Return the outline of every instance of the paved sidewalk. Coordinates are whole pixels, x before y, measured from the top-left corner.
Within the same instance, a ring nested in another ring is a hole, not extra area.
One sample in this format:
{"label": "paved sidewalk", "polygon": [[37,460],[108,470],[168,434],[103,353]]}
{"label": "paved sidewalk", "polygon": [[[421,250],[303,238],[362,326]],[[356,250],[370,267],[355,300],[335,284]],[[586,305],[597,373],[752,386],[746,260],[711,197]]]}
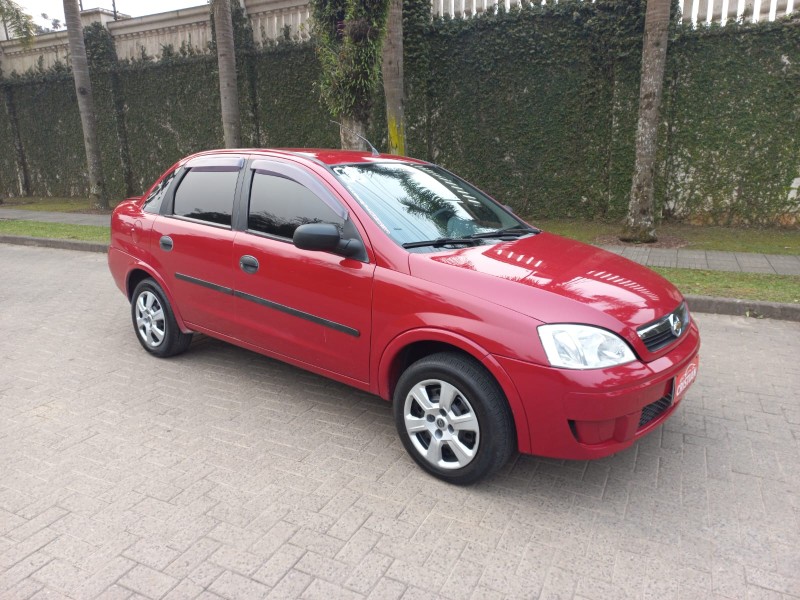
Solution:
{"label": "paved sidewalk", "polygon": [[666,267],[709,270],[790,275],[800,275],[800,255],[781,255],[750,253],[638,247],[602,246],[608,250],[649,267]]}
{"label": "paved sidewalk", "polygon": [[133,333],[128,302],[112,282],[102,254],[0,245],[0,599],[5,600],[104,600],[421,599],[474,600],[777,599],[800,598],[800,361],[800,323],[700,314],[703,355],[697,380],[669,420],[632,447],[612,457],[588,462],[517,456],[496,476],[471,488],[450,486],[425,475],[407,456],[396,434],[390,407],[380,399],[220,341],[198,336],[186,354],[163,361],[143,352]]}
{"label": "paved sidewalk", "polygon": [[[744,272],[789,275],[800,275],[800,255],[777,255],[749,253],[655,248],[640,247],[602,246],[606,249],[649,267],[671,267],[720,271]],[[26,220],[100,226],[109,226],[111,215],[101,215],[23,210],[0,207],[0,220]]]}

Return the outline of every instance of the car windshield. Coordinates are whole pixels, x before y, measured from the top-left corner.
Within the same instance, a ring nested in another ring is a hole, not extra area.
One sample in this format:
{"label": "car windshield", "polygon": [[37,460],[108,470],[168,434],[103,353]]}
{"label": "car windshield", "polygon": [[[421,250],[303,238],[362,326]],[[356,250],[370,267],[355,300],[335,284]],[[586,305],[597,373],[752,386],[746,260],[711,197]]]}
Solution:
{"label": "car windshield", "polygon": [[438,241],[434,246],[423,247],[422,251],[431,251],[446,245],[445,240],[475,237],[471,241],[478,244],[491,239],[491,232],[498,232],[498,240],[510,235],[499,231],[520,228],[513,235],[535,232],[488,197],[462,180],[442,169],[431,165],[387,162],[370,164],[340,165],[332,167],[339,179],[378,225],[397,243],[409,247],[428,241]]}

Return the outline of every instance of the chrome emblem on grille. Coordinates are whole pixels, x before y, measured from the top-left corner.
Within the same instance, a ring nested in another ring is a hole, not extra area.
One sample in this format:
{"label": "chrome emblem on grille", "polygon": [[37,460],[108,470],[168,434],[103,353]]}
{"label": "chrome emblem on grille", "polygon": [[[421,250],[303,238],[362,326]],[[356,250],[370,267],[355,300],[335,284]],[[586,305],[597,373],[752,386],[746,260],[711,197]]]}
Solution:
{"label": "chrome emblem on grille", "polygon": [[673,313],[674,314],[669,315],[670,326],[673,334],[676,338],[681,336],[683,325],[681,318],[677,315]]}

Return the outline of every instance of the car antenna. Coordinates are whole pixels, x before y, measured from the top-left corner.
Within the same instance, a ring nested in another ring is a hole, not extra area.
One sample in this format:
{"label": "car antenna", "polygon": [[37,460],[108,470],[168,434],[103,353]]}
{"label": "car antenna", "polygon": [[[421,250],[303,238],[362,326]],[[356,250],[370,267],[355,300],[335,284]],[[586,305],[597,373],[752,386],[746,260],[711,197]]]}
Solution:
{"label": "car antenna", "polygon": [[332,120],[330,122],[348,131],[362,140],[368,145],[371,150],[372,156],[379,156],[380,154],[374,146],[370,142],[370,141],[363,136],[357,133],[351,129],[344,126],[340,123]]}

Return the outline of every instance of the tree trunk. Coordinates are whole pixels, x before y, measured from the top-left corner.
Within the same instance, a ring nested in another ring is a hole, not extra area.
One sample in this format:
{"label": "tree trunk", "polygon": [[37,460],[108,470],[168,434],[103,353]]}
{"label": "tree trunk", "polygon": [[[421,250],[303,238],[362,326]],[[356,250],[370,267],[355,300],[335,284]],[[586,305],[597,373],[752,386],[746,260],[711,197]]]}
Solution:
{"label": "tree trunk", "polygon": [[79,9],[78,0],[63,0],[63,5],[67,30],[71,63],[83,133],[88,170],[89,182],[89,200],[92,207],[104,209],[109,208],[103,176],[100,153],[97,138],[96,119],[91,84]]}
{"label": "tree trunk", "polygon": [[353,117],[341,115],[340,120],[341,125],[340,130],[341,145],[342,149],[357,150],[367,151],[368,147],[365,141],[357,136],[366,137],[366,123]]}
{"label": "tree trunk", "polygon": [[403,0],[390,0],[387,24],[387,31],[382,50],[382,69],[384,93],[385,97],[389,147],[388,152],[392,154],[405,155],[404,83],[402,10],[403,6]]}
{"label": "tree trunk", "polygon": [[648,0],[646,11],[641,74],[638,123],[636,141],[636,157],[628,213],[620,240],[625,241],[650,243],[656,241],[654,218],[654,173],[657,145],[657,138],[667,50],[671,0]]}
{"label": "tree trunk", "polygon": [[235,54],[230,2],[229,0],[213,0],[213,9],[218,60],[221,109],[225,148],[241,148],[241,130]]}
{"label": "tree trunk", "polygon": [[4,93],[6,110],[8,117],[13,139],[16,158],[18,186],[20,196],[31,196],[31,190],[29,170],[24,146],[20,132],[16,108],[16,101],[13,94],[12,88],[7,85],[2,86]]}

